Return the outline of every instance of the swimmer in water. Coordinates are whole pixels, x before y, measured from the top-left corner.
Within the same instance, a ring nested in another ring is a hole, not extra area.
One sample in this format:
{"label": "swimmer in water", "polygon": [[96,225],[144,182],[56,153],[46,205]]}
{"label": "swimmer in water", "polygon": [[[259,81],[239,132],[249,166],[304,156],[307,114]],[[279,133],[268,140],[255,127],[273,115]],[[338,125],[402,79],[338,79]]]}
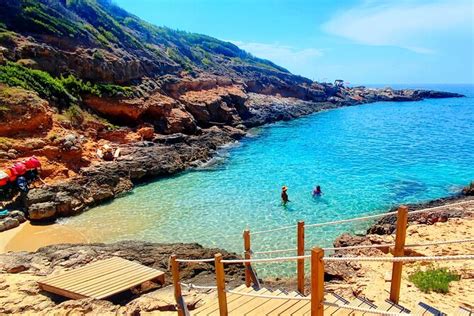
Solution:
{"label": "swimmer in water", "polygon": [[313,197],[318,197],[322,195],[321,187],[318,184],[314,189],[312,193]]}
{"label": "swimmer in water", "polygon": [[281,197],[283,205],[286,205],[289,201],[290,203],[287,192],[287,187],[285,186],[282,187]]}

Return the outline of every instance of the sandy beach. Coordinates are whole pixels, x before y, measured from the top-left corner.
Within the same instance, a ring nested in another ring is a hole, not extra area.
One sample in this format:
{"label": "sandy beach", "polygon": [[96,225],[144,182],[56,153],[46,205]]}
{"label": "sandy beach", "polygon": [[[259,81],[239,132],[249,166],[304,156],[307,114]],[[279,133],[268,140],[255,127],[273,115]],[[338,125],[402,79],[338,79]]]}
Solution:
{"label": "sandy beach", "polygon": [[13,229],[0,233],[0,253],[5,253],[11,251],[35,251],[39,248],[44,246],[63,243],[87,243],[88,239],[79,232],[60,224],[48,225],[34,225],[29,222],[25,222],[25,223]]}

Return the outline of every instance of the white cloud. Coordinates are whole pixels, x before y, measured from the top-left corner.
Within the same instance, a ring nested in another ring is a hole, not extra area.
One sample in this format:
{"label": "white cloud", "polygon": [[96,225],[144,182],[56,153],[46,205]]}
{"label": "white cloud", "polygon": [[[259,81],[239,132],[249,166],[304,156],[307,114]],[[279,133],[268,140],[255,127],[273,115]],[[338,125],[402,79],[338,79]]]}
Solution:
{"label": "white cloud", "polygon": [[440,32],[473,31],[473,17],[474,5],[471,0],[445,0],[428,3],[415,3],[406,1],[390,2],[377,2],[369,1],[362,5],[345,11],[336,15],[322,26],[324,31],[364,44],[382,46],[394,46],[404,48],[422,54],[434,53],[433,44],[433,37]]}
{"label": "white cloud", "polygon": [[293,47],[276,43],[272,44],[253,42],[231,41],[234,44],[257,57],[267,59],[278,65],[288,68],[291,71],[295,71],[301,66],[303,66],[315,58],[323,56],[323,50],[314,48],[297,49]]}

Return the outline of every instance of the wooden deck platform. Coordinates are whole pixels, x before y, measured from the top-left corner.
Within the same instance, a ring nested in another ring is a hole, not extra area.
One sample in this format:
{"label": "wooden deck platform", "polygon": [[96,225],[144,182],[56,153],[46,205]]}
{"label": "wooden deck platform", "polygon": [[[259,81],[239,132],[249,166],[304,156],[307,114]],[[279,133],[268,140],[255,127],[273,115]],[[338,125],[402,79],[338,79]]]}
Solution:
{"label": "wooden deck platform", "polygon": [[56,276],[47,278],[38,282],[40,288],[46,291],[70,298],[75,299],[88,298],[103,299],[137,286],[147,281],[156,281],[164,284],[164,272],[118,257],[113,257],[108,259],[95,262],[80,268],[75,269]]}

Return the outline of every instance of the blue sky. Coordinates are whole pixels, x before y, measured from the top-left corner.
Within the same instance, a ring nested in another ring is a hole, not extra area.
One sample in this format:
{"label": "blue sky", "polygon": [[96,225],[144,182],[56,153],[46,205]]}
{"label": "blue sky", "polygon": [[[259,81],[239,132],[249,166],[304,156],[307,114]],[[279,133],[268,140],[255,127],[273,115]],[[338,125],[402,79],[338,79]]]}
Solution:
{"label": "blue sky", "polygon": [[339,78],[355,84],[384,83],[474,83],[474,0],[411,1],[407,0],[347,0],[343,1],[315,0],[155,0],[113,0],[122,8],[154,24],[208,35],[231,42],[259,57],[267,58],[297,74],[316,80],[330,81]]}

